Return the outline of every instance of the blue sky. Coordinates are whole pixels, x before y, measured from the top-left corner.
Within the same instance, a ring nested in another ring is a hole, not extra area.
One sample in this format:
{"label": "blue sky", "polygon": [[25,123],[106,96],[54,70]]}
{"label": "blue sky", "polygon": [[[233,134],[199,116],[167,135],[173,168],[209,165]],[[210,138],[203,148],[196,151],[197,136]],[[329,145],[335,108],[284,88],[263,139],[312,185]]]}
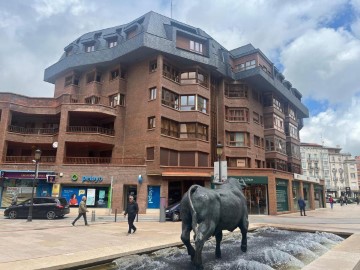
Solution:
{"label": "blue sky", "polygon": [[[300,133],[301,141],[341,147],[343,151],[360,156],[360,85],[359,81],[360,59],[360,0],[304,0],[300,1],[266,0],[173,0],[173,18],[204,30],[226,48],[230,50],[249,43],[260,49],[283,73],[288,81],[303,94],[303,103],[309,108],[310,115]],[[10,92],[35,97],[52,97],[54,92],[54,86],[43,81],[44,69],[59,60],[66,46],[84,33],[127,23],[137,18],[151,10],[170,17],[171,13],[171,0],[102,0],[14,0],[0,2],[0,34],[2,38],[0,45],[0,66],[4,67],[0,73],[0,92]]]}

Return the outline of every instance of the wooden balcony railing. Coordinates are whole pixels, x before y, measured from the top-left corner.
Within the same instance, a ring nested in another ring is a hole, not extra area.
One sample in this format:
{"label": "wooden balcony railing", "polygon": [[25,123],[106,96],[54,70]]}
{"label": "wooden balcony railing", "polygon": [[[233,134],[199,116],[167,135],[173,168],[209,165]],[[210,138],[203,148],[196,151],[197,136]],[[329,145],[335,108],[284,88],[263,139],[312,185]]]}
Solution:
{"label": "wooden balcony railing", "polygon": [[143,158],[121,158],[101,157],[65,157],[64,159],[64,163],[67,164],[105,164],[126,165],[144,165],[145,163],[145,159]]}
{"label": "wooden balcony railing", "polygon": [[8,127],[8,131],[11,132],[25,134],[29,134],[36,135],[34,134],[41,135],[50,135],[57,134],[59,130],[58,128],[28,128],[10,125]]}
{"label": "wooden balcony railing", "polygon": [[93,133],[104,134],[112,136],[114,136],[115,131],[113,129],[109,129],[101,127],[95,126],[68,126],[67,128],[67,132],[82,133]]}
{"label": "wooden balcony railing", "polygon": [[[34,157],[35,156],[6,156],[5,159],[5,163],[33,163]],[[56,157],[54,156],[41,156],[40,163],[55,163]]]}

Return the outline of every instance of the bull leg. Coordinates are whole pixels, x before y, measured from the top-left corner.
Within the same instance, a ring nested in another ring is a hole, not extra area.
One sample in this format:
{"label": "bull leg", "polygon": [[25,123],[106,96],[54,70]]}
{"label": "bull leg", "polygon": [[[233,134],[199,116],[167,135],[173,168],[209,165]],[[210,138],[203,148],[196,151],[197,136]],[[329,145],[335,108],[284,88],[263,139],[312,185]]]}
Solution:
{"label": "bull leg", "polygon": [[247,217],[244,217],[241,222],[239,226],[242,235],[241,248],[242,251],[245,252],[247,251],[247,240],[248,224],[249,224],[248,221]]}
{"label": "bull leg", "polygon": [[220,246],[222,239],[223,235],[221,230],[220,232],[216,233],[215,238],[216,236],[216,253],[215,251],[216,258],[219,258],[220,260],[221,256],[221,251]]}
{"label": "bull leg", "polygon": [[205,241],[206,241],[212,236],[215,229],[215,225],[214,222],[206,221],[208,222],[203,222],[199,224],[195,239],[195,256],[193,261],[195,265],[197,270],[199,270],[203,269],[202,258],[202,251]]}
{"label": "bull leg", "polygon": [[190,233],[192,229],[191,225],[185,224],[183,222],[182,226],[182,230],[181,239],[185,246],[186,246],[188,253],[191,257],[192,262],[193,261],[195,254],[195,250],[191,244],[190,241]]}

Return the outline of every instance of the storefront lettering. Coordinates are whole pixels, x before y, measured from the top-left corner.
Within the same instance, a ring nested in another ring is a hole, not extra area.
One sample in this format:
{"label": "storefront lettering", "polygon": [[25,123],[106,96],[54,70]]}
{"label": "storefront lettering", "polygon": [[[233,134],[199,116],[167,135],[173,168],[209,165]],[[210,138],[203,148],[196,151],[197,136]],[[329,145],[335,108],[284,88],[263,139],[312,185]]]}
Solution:
{"label": "storefront lettering", "polygon": [[99,176],[82,176],[82,182],[90,182],[99,183],[103,181],[103,178]]}

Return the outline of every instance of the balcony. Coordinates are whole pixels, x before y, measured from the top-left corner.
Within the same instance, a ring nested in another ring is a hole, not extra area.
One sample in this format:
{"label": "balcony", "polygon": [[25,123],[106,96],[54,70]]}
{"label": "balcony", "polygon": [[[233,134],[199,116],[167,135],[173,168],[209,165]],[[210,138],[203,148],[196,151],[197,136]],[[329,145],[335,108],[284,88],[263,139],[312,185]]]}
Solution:
{"label": "balcony", "polygon": [[64,160],[64,164],[103,164],[124,165],[145,165],[145,159],[143,158],[121,158],[101,157],[65,157]]}
{"label": "balcony", "polygon": [[17,126],[9,125],[8,127],[8,131],[10,132],[23,134],[42,135],[53,135],[58,133],[59,129],[57,128],[28,128]]}
{"label": "balcony", "polygon": [[[5,163],[33,163],[34,157],[35,156],[6,156],[5,159]],[[40,164],[41,163],[55,163],[56,157],[54,156],[41,156]]]}
{"label": "balcony", "polygon": [[101,127],[95,126],[68,126],[67,128],[67,132],[78,133],[90,133],[103,134],[111,136],[113,136],[115,135],[115,131],[113,129],[109,129]]}

